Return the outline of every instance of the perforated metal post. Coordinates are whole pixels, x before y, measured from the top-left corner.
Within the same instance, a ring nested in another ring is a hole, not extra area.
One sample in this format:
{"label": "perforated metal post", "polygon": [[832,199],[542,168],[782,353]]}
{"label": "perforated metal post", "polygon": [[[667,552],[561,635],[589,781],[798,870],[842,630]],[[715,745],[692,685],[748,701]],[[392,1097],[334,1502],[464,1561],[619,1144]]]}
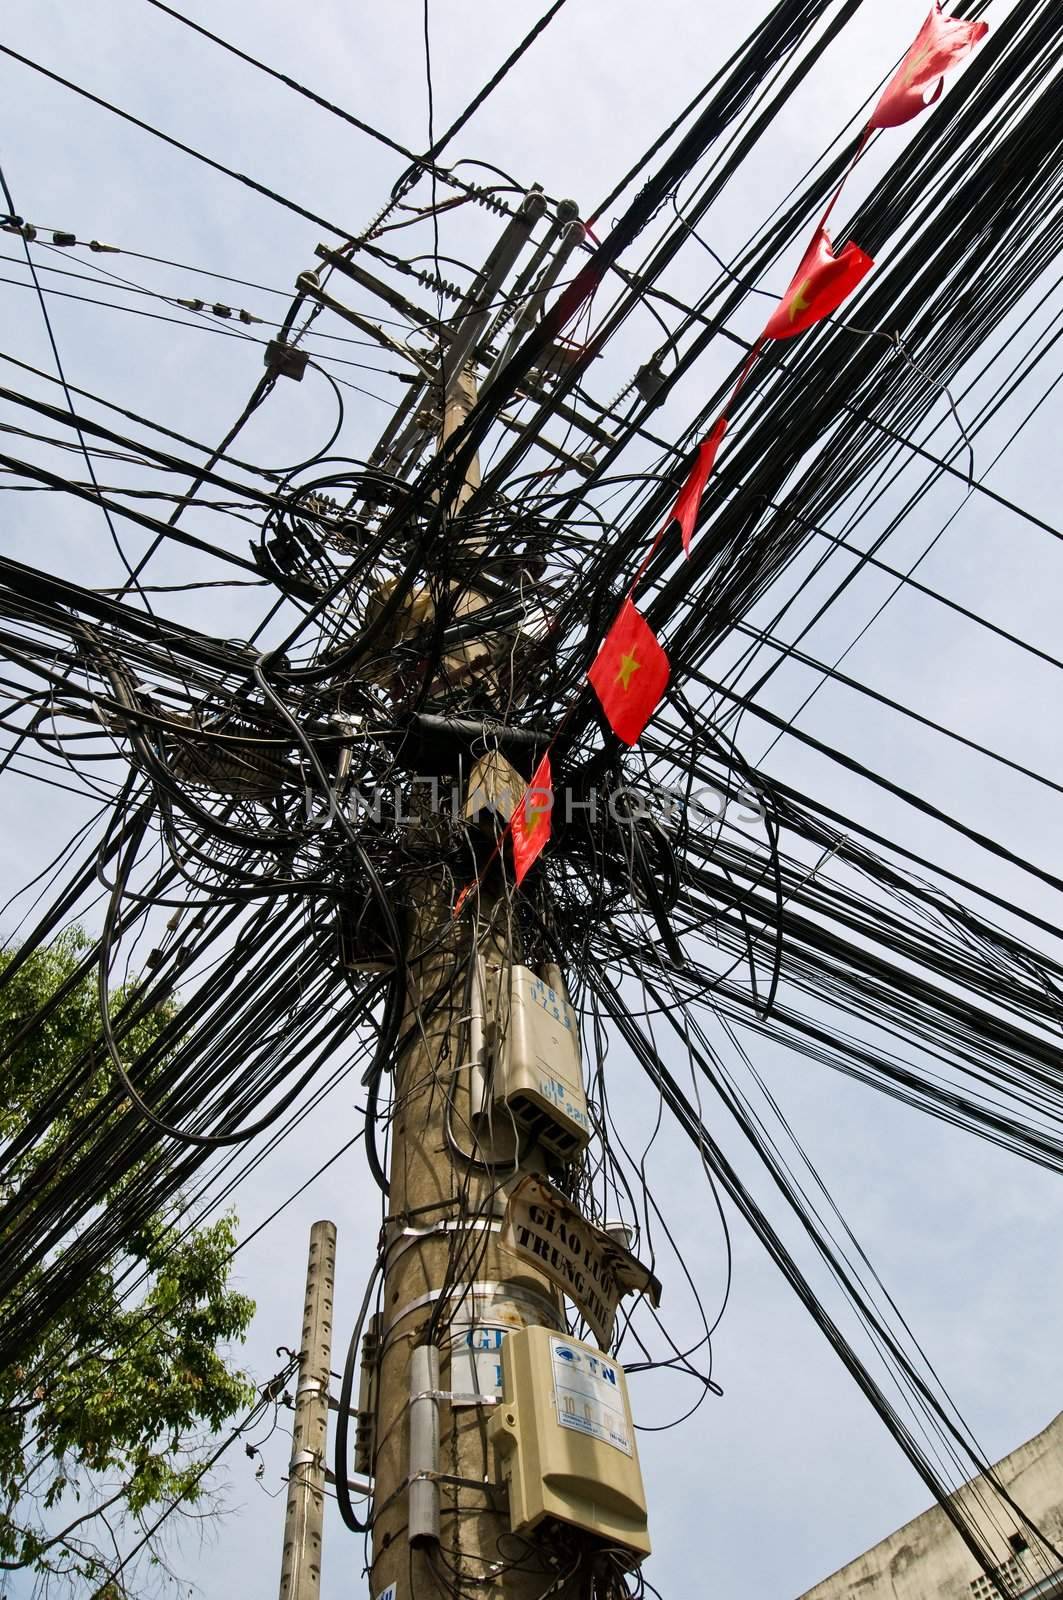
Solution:
{"label": "perforated metal post", "polygon": [[329,1382],[331,1358],[336,1230],[331,1221],[316,1221],[311,1229],[293,1433],[293,1447],[289,1473],[279,1600],[318,1600],[320,1593]]}

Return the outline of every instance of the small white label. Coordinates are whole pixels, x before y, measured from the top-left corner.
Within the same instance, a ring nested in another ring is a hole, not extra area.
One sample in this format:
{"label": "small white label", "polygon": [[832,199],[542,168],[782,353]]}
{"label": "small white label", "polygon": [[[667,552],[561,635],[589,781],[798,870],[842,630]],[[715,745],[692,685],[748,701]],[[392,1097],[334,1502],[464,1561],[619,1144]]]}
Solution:
{"label": "small white label", "polygon": [[[479,1322],[471,1324],[456,1320],[451,1329],[450,1389],[456,1395],[502,1398],[502,1342],[512,1328],[509,1324]],[[457,1406],[476,1403],[470,1399],[451,1402]]]}
{"label": "small white label", "polygon": [[377,1595],[376,1600],[396,1600],[397,1594],[397,1584],[391,1584]]}
{"label": "small white label", "polygon": [[629,1456],[633,1454],[631,1435],[617,1369],[607,1358],[564,1340],[551,1339],[551,1353],[556,1410],[559,1424],[611,1445]]}

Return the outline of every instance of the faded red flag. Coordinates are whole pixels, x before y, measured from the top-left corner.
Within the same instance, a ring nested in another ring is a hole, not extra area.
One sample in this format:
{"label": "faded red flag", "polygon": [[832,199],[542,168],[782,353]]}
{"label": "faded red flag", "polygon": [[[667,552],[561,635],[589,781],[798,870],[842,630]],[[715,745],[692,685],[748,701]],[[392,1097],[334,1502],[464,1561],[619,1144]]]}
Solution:
{"label": "faded red flag", "polygon": [[660,701],[669,680],[670,668],[667,654],[631,600],[627,598],[611,627],[588,674],[588,678],[598,697],[605,715],[617,736],[630,746],[636,743]]}
{"label": "faded red flag", "polygon": [[548,752],[540,760],[523,795],[515,808],[509,825],[512,841],[515,881],[518,887],[550,838],[553,801],[552,774]]}
{"label": "faded red flag", "polygon": [[946,72],[965,58],[988,31],[988,24],[982,21],[970,21],[943,15],[936,0],[918,35],[878,101],[869,123],[870,128],[885,128],[902,125],[941,97]]}
{"label": "faded red flag", "polygon": [[684,552],[689,557],[691,542],[706,482],[712,471],[718,449],[727,427],[727,417],[720,417],[709,434],[700,445],[695,462],[687,478],[679,492],[668,521],[676,520],[680,525]]}
{"label": "faded red flag", "polygon": [[816,232],[785,295],[766,325],[764,337],[779,339],[792,337],[818,322],[838,308],[873,266],[873,260],[851,240],[835,255],[828,232],[820,226]]}

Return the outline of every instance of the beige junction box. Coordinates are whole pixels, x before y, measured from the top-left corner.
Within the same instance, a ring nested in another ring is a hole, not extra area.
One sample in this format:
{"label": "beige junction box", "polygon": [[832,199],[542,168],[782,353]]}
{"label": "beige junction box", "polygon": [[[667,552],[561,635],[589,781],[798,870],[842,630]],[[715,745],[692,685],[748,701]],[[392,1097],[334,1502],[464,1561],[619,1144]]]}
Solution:
{"label": "beige junction box", "polygon": [[528,968],[517,964],[510,971],[508,1014],[503,1016],[503,1033],[496,1063],[495,1100],[505,1105],[522,1129],[563,1161],[574,1161],[589,1140],[590,1128],[579,1057],[578,1020],[568,1001]]}
{"label": "beige junction box", "polygon": [[515,1533],[528,1532],[550,1517],[586,1530],[610,1546],[626,1548],[638,1563],[650,1552],[645,1498],[623,1369],[602,1351],[541,1326],[530,1326],[508,1334],[502,1346],[503,1398],[489,1424],[501,1481],[508,1487],[511,1525]]}

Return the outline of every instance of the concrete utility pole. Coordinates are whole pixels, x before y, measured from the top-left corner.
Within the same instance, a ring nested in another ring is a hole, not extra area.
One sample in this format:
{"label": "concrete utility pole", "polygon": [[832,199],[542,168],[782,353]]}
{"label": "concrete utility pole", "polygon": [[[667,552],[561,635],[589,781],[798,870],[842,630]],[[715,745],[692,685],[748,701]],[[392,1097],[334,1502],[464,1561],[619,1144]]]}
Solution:
{"label": "concrete utility pole", "polygon": [[318,1600],[320,1585],[328,1409],[334,1292],[336,1227],[331,1221],[316,1221],[311,1227],[304,1312],[295,1403],[292,1456],[290,1461],[279,1600]]}
{"label": "concrete utility pole", "polygon": [[[507,968],[514,959],[507,902],[485,886],[473,911],[454,921],[447,880],[427,873],[415,881],[407,947],[409,990],[404,1028],[417,1030],[395,1072],[374,1463],[374,1512],[370,1600],[427,1600],[443,1594],[474,1594],[484,1600],[537,1600],[547,1591],[558,1600],[572,1593],[551,1552],[511,1535],[506,1497],[498,1487],[486,1429],[492,1406],[473,1391],[494,1384],[502,1331],[534,1324],[564,1329],[562,1300],[550,1280],[500,1246],[498,1232],[509,1186],[516,1180],[514,1128],[503,1114],[496,1123],[472,1101],[481,1076],[468,1070],[481,1045],[488,1050],[506,997]],[[443,415],[442,438],[458,426],[475,400],[475,389],[464,371]],[[476,463],[452,506],[456,512],[480,479]],[[422,849],[437,820],[428,816],[412,826]],[[545,1171],[534,1146],[522,1158],[521,1171]]]}
{"label": "concrete utility pole", "polygon": [[[563,1327],[559,1295],[547,1279],[503,1250],[496,1235],[506,1196],[499,1186],[512,1172],[512,1133],[500,1127],[494,1142],[498,1173],[467,1166],[449,1149],[447,1128],[468,1150],[471,1120],[469,1077],[457,1055],[470,941],[468,925],[452,923],[450,905],[437,884],[422,882],[409,945],[411,1002],[434,1008],[397,1072],[383,1302],[383,1330],[374,1475],[376,1512],[371,1592],[374,1600],[396,1584],[396,1600],[454,1592],[460,1579],[485,1600],[527,1600],[540,1596],[558,1574],[545,1551],[541,1559],[509,1535],[508,1509],[497,1487],[485,1430],[490,1408],[472,1400],[462,1354],[498,1328],[542,1324]],[[485,949],[485,1014],[495,1014],[504,954],[501,902],[495,902]],[[418,1459],[424,1438],[438,1438],[435,1469]],[[441,1302],[439,1346],[428,1344],[432,1309]],[[495,1365],[489,1351],[475,1369],[481,1389]],[[517,1559],[524,1570],[501,1571]]]}

